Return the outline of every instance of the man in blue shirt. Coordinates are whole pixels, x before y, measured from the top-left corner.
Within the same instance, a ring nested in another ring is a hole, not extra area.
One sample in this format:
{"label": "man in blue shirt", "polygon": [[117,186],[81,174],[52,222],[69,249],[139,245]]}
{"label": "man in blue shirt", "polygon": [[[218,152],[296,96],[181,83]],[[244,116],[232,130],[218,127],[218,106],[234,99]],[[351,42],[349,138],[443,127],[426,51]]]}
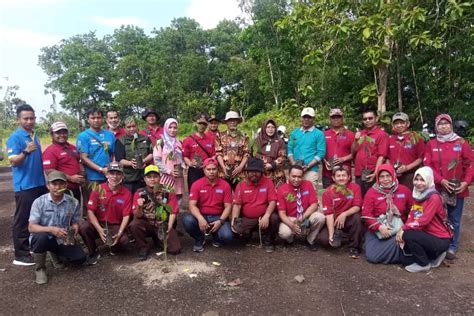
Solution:
{"label": "man in blue shirt", "polygon": [[319,178],[319,166],[326,153],[326,144],[323,132],[314,127],[315,109],[308,107],[302,110],[301,115],[301,128],[296,128],[291,132],[288,144],[288,157],[292,165],[298,164],[302,166],[304,171],[303,179],[311,181],[316,191]]}
{"label": "man in blue shirt", "polygon": [[103,117],[102,111],[96,108],[91,108],[87,113],[88,122],[91,127],[80,133],[77,138],[77,148],[81,155],[82,163],[84,164],[88,181],[102,183],[106,180],[105,174],[107,170],[106,166],[113,160],[115,148],[115,137],[113,133],[107,130],[102,129]]}
{"label": "man in blue shirt", "polygon": [[18,106],[16,111],[19,126],[10,136],[7,141],[7,150],[8,158],[12,166],[13,182],[13,186],[15,194],[16,208],[13,223],[12,234],[15,252],[15,256],[13,264],[17,265],[26,266],[35,265],[29,251],[29,243],[28,220],[32,203],[38,197],[46,193],[45,181],[43,172],[41,147],[39,139],[35,134],[34,130],[36,117],[33,108],[27,104]]}

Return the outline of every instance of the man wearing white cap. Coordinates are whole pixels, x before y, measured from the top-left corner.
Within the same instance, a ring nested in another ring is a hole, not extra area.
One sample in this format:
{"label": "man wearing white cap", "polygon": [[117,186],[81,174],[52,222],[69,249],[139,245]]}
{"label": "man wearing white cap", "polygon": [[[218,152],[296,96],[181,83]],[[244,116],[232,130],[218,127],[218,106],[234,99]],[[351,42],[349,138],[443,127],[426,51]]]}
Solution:
{"label": "man wearing white cap", "polygon": [[42,155],[43,161],[43,167],[46,174],[47,175],[55,170],[63,172],[66,176],[67,180],[67,189],[71,191],[74,197],[79,201],[81,201],[81,197],[80,186],[85,183],[84,169],[80,162],[80,155],[75,146],[68,142],[68,128],[64,122],[59,121],[52,124],[50,128],[50,131],[52,139],[52,144],[46,148]]}
{"label": "man wearing white cap", "polygon": [[234,190],[237,184],[243,176],[243,172],[249,156],[248,139],[244,134],[237,130],[238,125],[242,120],[238,113],[234,111],[227,112],[224,122],[227,124],[227,131],[220,133],[220,137],[216,138],[215,146],[216,144],[215,152],[220,167],[219,176],[227,180]]}
{"label": "man wearing white cap", "polygon": [[304,174],[303,179],[311,181],[316,191],[319,175],[319,166],[326,153],[326,144],[323,132],[318,129],[314,126],[315,110],[310,107],[302,109],[301,116],[301,128],[296,128],[291,132],[288,144],[288,157],[292,165],[298,164],[303,167]]}

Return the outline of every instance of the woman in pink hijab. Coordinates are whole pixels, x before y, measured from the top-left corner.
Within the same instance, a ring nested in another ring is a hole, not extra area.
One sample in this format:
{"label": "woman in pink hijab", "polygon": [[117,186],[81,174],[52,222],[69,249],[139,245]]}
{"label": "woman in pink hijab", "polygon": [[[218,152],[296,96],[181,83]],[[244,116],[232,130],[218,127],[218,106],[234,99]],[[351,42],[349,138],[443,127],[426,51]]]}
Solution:
{"label": "woman in pink hijab", "polygon": [[174,189],[174,192],[179,200],[183,193],[183,186],[184,182],[183,177],[183,167],[184,167],[182,143],[177,138],[178,123],[176,119],[168,118],[164,125],[164,129],[162,138],[158,140],[154,148],[153,153],[154,162],[160,169],[161,178],[160,183],[165,186],[165,189]]}

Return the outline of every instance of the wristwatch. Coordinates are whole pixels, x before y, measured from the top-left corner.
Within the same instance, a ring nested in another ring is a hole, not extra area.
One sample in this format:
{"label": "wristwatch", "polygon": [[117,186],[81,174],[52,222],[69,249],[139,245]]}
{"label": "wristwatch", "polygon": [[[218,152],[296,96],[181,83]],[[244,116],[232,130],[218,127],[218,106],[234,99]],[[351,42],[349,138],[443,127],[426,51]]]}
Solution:
{"label": "wristwatch", "polygon": [[23,150],[22,153],[27,156],[28,155],[31,153],[26,150]]}

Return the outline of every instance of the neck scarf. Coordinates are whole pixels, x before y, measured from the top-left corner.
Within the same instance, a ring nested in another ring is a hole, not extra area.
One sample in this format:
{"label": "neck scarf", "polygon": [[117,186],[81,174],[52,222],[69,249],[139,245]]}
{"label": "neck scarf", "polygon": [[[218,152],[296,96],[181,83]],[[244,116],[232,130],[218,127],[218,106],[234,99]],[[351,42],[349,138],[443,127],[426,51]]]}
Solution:
{"label": "neck scarf", "polygon": [[[388,164],[383,164],[378,167],[376,175],[377,180],[372,187],[385,198],[387,206],[386,212],[387,218],[387,224],[391,224],[393,216],[400,216],[400,212],[394,202],[393,197],[395,193],[398,189],[398,181],[396,177],[395,172],[392,166]],[[379,183],[379,175],[382,171],[386,171],[391,174],[393,180],[392,184],[388,187],[382,187]]]}
{"label": "neck scarf", "polygon": [[167,119],[164,125],[163,136],[163,140],[164,144],[163,146],[164,152],[170,153],[173,152],[173,157],[176,157],[175,161],[181,162],[182,160],[182,149],[180,141],[175,137],[171,136],[168,131],[171,124],[174,123],[178,126],[178,123],[176,119],[170,118],[168,119]]}
{"label": "neck scarf", "polygon": [[436,117],[435,122],[435,127],[437,134],[437,139],[440,143],[451,142],[456,140],[460,138],[457,134],[452,131],[449,134],[443,135],[439,133],[438,126],[439,122],[443,119],[448,121],[451,125],[452,128],[452,121],[451,117],[447,114],[441,114]]}
{"label": "neck scarf", "polygon": [[422,177],[426,183],[427,187],[424,191],[418,191],[414,186],[412,195],[415,201],[418,202],[422,202],[427,199],[432,195],[437,193],[435,186],[434,180],[433,171],[430,167],[425,166],[418,169],[415,173],[414,178],[418,175]]}
{"label": "neck scarf", "polygon": [[[273,159],[277,159],[280,146],[276,145],[271,145],[282,141],[278,134],[276,129],[277,127],[276,122],[272,119],[268,119],[262,124],[261,129],[256,139],[256,143],[258,144],[258,153],[264,156],[270,157]],[[266,128],[269,123],[275,126],[275,133],[270,137],[266,132]],[[267,144],[271,144],[270,151],[266,151],[265,146],[266,148]]]}

